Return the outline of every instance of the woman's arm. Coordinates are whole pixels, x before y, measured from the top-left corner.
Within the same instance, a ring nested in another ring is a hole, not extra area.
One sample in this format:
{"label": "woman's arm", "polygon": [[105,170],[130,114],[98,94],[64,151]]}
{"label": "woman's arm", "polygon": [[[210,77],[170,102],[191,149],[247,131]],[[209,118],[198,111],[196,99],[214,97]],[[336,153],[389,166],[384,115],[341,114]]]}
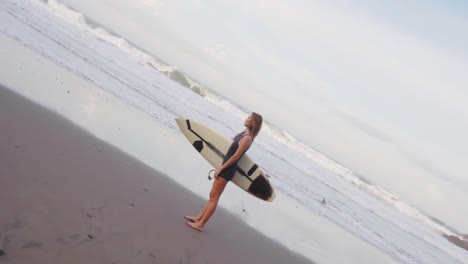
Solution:
{"label": "woman's arm", "polygon": [[252,143],[252,140],[250,136],[246,136],[239,141],[239,146],[237,150],[232,157],[225,162],[215,173],[214,177],[217,178],[219,174],[220,173],[226,168],[230,166],[240,159],[240,158],[245,151],[249,148]]}

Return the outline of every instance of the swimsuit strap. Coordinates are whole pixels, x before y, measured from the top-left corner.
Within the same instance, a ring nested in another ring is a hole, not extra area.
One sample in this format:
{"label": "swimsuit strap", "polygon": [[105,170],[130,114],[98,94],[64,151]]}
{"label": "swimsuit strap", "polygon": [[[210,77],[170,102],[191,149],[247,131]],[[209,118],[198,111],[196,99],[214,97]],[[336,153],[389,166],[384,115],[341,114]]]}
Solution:
{"label": "swimsuit strap", "polygon": [[250,136],[252,139],[253,142],[254,138],[252,135],[248,134],[244,131],[244,132],[237,137],[236,138],[236,139],[240,139],[239,140],[245,136]]}
{"label": "swimsuit strap", "polygon": [[243,136],[250,136],[253,142],[254,138],[252,135],[248,134],[245,132],[244,132]]}

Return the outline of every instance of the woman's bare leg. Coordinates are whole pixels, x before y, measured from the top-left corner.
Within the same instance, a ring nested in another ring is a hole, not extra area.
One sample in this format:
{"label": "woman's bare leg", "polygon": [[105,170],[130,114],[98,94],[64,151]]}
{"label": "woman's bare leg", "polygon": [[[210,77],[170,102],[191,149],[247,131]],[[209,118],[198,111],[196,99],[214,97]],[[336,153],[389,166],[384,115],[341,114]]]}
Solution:
{"label": "woman's bare leg", "polygon": [[[193,222],[198,222],[202,219],[205,214],[208,207],[210,203],[210,201],[208,200],[200,213],[196,216],[183,216],[187,219]],[[212,189],[211,191],[213,191],[214,186],[215,182],[213,182]],[[211,193],[210,194],[211,196]]]}
{"label": "woman's bare leg", "polygon": [[196,222],[200,221],[205,213],[208,206],[209,201],[208,200],[201,212],[196,216],[185,216],[185,218],[193,222]]}
{"label": "woman's bare leg", "polygon": [[218,177],[214,182],[210,193],[210,197],[205,207],[199,215],[195,219],[193,217],[194,223],[188,222],[187,224],[192,227],[202,232],[203,225],[204,226],[216,210],[219,199],[224,189],[227,184],[226,180],[220,177]]}

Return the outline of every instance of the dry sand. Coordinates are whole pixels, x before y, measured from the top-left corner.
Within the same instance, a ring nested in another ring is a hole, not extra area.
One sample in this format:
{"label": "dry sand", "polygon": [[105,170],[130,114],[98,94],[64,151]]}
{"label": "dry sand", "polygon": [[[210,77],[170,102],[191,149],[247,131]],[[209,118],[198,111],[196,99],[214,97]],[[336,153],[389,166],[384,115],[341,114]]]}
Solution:
{"label": "dry sand", "polygon": [[295,263],[312,263],[261,234],[222,208],[217,211],[206,227],[205,232],[201,233],[187,227],[183,215],[197,212],[205,201],[169,178],[90,134],[54,113],[0,86],[0,247],[6,251],[6,255],[0,257],[0,263],[58,263],[62,264],[87,263]]}

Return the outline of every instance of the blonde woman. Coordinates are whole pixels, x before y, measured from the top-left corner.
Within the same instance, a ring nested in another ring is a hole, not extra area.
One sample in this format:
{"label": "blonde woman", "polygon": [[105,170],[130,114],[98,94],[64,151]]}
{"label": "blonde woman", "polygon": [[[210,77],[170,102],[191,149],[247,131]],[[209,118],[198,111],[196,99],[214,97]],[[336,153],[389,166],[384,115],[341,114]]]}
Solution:
{"label": "blonde woman", "polygon": [[203,228],[215,211],[220,197],[223,192],[226,185],[233,177],[236,171],[237,163],[238,161],[249,148],[258,134],[262,126],[263,120],[262,116],[254,112],[245,120],[244,125],[246,127],[245,131],[240,133],[235,136],[233,142],[227,152],[222,165],[214,174],[214,180],[208,201],[203,209],[198,216],[184,216],[191,222],[187,222],[187,225],[201,232]]}

